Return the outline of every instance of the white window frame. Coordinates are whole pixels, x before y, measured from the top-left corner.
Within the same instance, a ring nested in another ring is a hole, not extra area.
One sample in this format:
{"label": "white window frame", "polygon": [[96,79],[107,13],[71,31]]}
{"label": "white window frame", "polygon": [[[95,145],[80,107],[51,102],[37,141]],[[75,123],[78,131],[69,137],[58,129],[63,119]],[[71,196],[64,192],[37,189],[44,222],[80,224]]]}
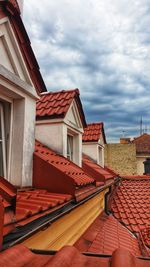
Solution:
{"label": "white window frame", "polygon": [[71,161],[73,161],[73,152],[74,148],[73,150],[74,144],[74,136],[68,133],[67,136],[67,158]]}
{"label": "white window frame", "polygon": [[6,161],[6,147],[5,132],[4,117],[4,111],[2,103],[0,103],[0,125],[1,129],[2,139],[0,139],[0,141],[2,144],[2,156],[3,170],[3,174],[5,178],[6,176],[6,164],[7,166]]}

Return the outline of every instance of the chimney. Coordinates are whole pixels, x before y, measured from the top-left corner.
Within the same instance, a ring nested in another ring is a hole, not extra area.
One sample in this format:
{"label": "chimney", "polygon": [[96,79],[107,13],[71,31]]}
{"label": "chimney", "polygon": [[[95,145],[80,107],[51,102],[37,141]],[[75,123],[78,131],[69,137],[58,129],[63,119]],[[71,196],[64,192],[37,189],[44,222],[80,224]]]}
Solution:
{"label": "chimney", "polygon": [[149,174],[150,176],[150,158],[145,158],[147,159],[143,162],[144,166],[144,174],[147,175]]}
{"label": "chimney", "polygon": [[123,137],[121,138],[120,139],[120,144],[130,144],[131,142],[130,138],[127,138]]}

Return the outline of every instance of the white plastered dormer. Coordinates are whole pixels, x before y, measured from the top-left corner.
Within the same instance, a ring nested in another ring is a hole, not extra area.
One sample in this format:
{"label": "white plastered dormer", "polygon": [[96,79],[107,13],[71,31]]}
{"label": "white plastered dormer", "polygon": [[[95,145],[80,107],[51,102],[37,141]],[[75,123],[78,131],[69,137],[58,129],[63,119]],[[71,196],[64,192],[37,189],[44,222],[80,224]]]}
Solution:
{"label": "white plastered dormer", "polygon": [[78,108],[75,100],[73,98],[73,100],[64,118],[56,119],[52,119],[40,120],[36,121],[36,139],[57,152],[66,157],[75,163],[80,166],[82,165],[82,143],[83,125],[80,116]]}
{"label": "white plastered dormer", "polygon": [[[0,19],[0,88],[1,122],[1,129],[3,133],[3,143],[4,141],[3,150],[3,160],[1,160],[1,173],[8,180],[16,186],[28,186],[32,185],[32,162],[34,147],[34,139],[35,115],[36,101],[38,97],[36,90],[31,80],[25,63],[16,38],[8,18],[4,18]],[[2,169],[4,164],[5,172]]]}

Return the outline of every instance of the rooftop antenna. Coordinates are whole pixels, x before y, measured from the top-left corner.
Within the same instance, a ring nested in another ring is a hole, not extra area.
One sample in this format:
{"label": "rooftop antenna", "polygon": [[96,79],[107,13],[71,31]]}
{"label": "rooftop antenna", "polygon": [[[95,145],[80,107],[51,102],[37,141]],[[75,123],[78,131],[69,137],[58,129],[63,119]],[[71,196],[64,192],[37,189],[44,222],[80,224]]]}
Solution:
{"label": "rooftop antenna", "polygon": [[143,122],[142,117],[141,115],[140,126],[140,135],[142,135],[143,131]]}
{"label": "rooftop antenna", "polygon": [[123,133],[123,137],[125,137],[125,132],[127,131],[123,130],[122,133]]}

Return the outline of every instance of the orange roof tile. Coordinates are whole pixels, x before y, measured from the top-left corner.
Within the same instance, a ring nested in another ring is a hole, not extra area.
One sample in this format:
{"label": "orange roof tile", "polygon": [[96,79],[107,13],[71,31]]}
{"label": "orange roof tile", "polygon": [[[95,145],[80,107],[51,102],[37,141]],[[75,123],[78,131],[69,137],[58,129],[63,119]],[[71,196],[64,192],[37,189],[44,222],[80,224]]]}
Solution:
{"label": "orange roof tile", "polygon": [[136,138],[132,141],[136,146],[136,152],[139,153],[150,153],[150,135],[148,134],[144,134]]}
{"label": "orange roof tile", "polygon": [[79,110],[79,112],[83,126],[84,128],[86,125],[86,123],[84,114],[81,101],[79,96],[80,94],[78,89],[74,89],[74,90],[65,90],[57,92],[52,92],[41,94],[41,96],[40,100],[37,101],[36,112],[36,116],[37,120],[43,119],[64,118],[74,98],[74,100],[75,100]]}
{"label": "orange roof tile", "polygon": [[113,252],[112,257],[107,257],[104,255],[95,256],[90,254],[84,255],[79,252],[75,247],[69,246],[64,247],[59,251],[55,253],[51,254],[47,252],[43,254],[41,251],[34,253],[24,246],[20,244],[20,245],[15,246],[4,251],[0,253],[0,265],[4,267],[25,267],[23,266],[30,267],[34,266],[41,267],[61,267],[59,266],[66,267],[70,266],[73,267],[87,267],[85,266],[92,267],[119,267],[123,266],[132,267],[134,266],[139,267],[150,267],[150,259],[139,259],[134,256],[130,251],[123,248],[118,249]]}
{"label": "orange roof tile", "polygon": [[84,252],[82,251],[87,252],[101,254],[107,254],[111,255],[114,251],[115,250],[122,247],[123,248],[128,249],[133,255],[137,256],[141,256],[142,254],[137,238],[135,237],[124,227],[111,215],[107,215],[104,213],[99,216],[96,219],[74,245],[79,251]]}
{"label": "orange roof tile", "polygon": [[72,198],[72,196],[67,194],[61,194],[48,192],[47,190],[33,189],[31,188],[30,190],[22,191],[17,192],[16,207],[16,211],[12,213],[12,210],[8,210],[7,207],[4,213],[4,227],[3,231],[4,235],[8,235],[7,234],[18,226],[23,226],[41,217],[51,213],[56,210],[61,208],[69,202]]}
{"label": "orange roof tile", "polygon": [[86,128],[84,128],[84,133],[82,137],[83,142],[98,142],[99,138],[100,139],[102,133],[103,135],[104,141],[106,144],[106,140],[104,131],[104,127],[102,122],[98,123],[94,123],[88,124]]}
{"label": "orange roof tile", "polygon": [[82,167],[86,173],[87,172],[90,175],[97,181],[105,183],[107,180],[112,179],[118,175],[115,174],[111,174],[113,173],[107,170],[109,169],[106,169],[95,163],[91,158],[84,154],[83,155],[83,162]]}
{"label": "orange roof tile", "polygon": [[111,205],[111,209],[115,217],[134,233],[139,233],[150,227],[150,193],[149,195],[150,189],[150,179],[127,179],[129,180],[124,180],[120,182],[113,194]]}
{"label": "orange roof tile", "polygon": [[[84,172],[82,168],[81,168],[77,165],[71,161],[64,157],[58,154],[51,149],[45,146],[38,141],[36,141],[35,152],[33,153],[45,161],[49,164],[49,174],[52,175],[51,170],[51,166],[55,167],[56,169],[60,171],[60,175],[64,174],[63,173],[71,180],[72,180],[75,185],[81,187],[90,184],[94,183],[94,179]],[[58,177],[55,178],[58,179]]]}

